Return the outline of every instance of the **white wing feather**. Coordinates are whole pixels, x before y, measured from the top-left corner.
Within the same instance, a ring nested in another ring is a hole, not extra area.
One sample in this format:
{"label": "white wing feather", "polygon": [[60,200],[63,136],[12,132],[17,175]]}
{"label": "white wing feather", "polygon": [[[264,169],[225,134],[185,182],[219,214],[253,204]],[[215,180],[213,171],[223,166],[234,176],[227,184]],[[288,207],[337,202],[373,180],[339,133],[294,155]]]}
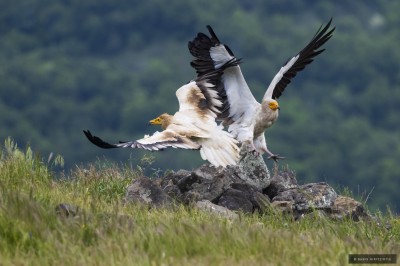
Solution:
{"label": "white wing feather", "polygon": [[266,99],[271,99],[272,97],[273,92],[277,84],[282,78],[285,73],[294,65],[299,58],[300,55],[299,54],[294,57],[291,58],[285,65],[280,68],[279,72],[275,75],[267,89],[266,93],[264,95],[263,100]]}

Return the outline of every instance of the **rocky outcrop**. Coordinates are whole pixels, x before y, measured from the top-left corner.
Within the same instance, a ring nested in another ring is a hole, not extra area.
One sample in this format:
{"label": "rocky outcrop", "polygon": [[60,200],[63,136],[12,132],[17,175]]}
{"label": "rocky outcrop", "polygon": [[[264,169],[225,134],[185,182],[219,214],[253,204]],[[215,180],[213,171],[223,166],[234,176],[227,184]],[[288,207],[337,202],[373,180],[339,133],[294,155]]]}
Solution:
{"label": "rocky outcrop", "polygon": [[294,172],[287,169],[279,171],[275,169],[272,177],[262,157],[249,152],[241,152],[242,157],[237,166],[220,167],[216,168],[206,164],[192,171],[182,170],[171,172],[156,181],[143,177],[136,180],[128,187],[125,202],[136,202],[146,204],[151,207],[170,206],[175,203],[195,206],[200,209],[230,218],[236,217],[234,212],[251,213],[255,212],[267,213],[271,210],[281,211],[289,215],[293,215],[294,219],[300,219],[310,214],[337,219],[351,218],[356,221],[369,218],[362,204],[348,197],[338,196],[334,189],[326,183],[314,183],[299,185]]}

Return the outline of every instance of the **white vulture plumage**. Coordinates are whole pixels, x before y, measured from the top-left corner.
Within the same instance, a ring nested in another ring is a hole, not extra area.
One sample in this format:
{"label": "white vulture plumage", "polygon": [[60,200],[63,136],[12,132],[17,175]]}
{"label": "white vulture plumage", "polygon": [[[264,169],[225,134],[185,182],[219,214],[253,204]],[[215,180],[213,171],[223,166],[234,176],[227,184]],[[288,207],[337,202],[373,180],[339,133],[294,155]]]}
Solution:
{"label": "white vulture plumage", "polygon": [[[264,131],[274,123],[278,117],[279,103],[275,100],[280,97],[286,86],[290,83],[292,78],[307,65],[312,62],[314,57],[322,53],[324,49],[317,50],[330,39],[335,28],[329,30],[332,20],[332,18],[325,27],[320,27],[310,42],[296,55],[288,60],[281,68],[272,80],[266,91],[261,103],[258,103],[252,94],[243,76],[239,65],[233,66],[225,70],[221,77],[223,85],[220,89],[219,93],[223,102],[222,112],[218,114],[217,120],[223,121],[223,125],[228,126],[228,132],[232,133],[237,140],[243,144],[250,145],[250,149],[262,155],[266,151],[269,155],[269,159],[283,159],[278,155],[273,153],[268,150],[264,134]],[[221,43],[211,27],[207,26],[209,32],[211,37],[201,32],[191,41],[188,44],[189,51],[196,58],[192,60],[191,65],[200,76],[219,68],[229,60],[236,59],[233,53],[227,45]]]}
{"label": "white vulture plumage", "polygon": [[111,144],[104,141],[98,137],[92,135],[89,130],[83,131],[89,141],[97,146],[105,149],[116,148],[139,148],[154,151],[162,150],[167,147],[200,150],[200,154],[203,159],[209,161],[212,165],[225,167],[228,165],[235,165],[239,158],[239,154],[238,141],[229,133],[223,130],[223,126],[216,124],[216,117],[221,111],[223,104],[218,93],[219,87],[222,86],[221,80],[221,76],[226,68],[234,66],[239,63],[235,58],[227,62],[220,68],[202,75],[180,88],[175,92],[179,102],[179,110],[173,116],[165,113],[150,121],[149,123],[155,125],[161,125],[163,131],[154,133],[153,135],[134,141],[121,142],[117,144]]}

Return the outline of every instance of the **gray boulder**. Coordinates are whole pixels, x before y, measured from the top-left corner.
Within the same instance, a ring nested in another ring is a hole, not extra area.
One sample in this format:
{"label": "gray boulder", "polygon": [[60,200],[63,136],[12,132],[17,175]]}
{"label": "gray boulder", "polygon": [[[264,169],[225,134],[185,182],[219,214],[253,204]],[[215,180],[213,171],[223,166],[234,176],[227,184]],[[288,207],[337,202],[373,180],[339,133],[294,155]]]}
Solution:
{"label": "gray boulder", "polygon": [[268,168],[265,163],[262,156],[257,155],[253,152],[249,152],[247,146],[243,146],[240,152],[241,158],[237,166],[230,168],[233,170],[233,174],[237,175],[244,183],[251,185],[262,190],[266,188],[270,185],[271,181],[271,177]]}
{"label": "gray boulder", "polygon": [[239,215],[231,210],[228,210],[230,209],[218,205],[211,202],[207,200],[204,200],[196,202],[195,206],[200,210],[215,214],[219,216],[224,217],[230,219],[235,219],[239,218]]}
{"label": "gray boulder", "polygon": [[236,176],[231,174],[229,168],[216,168],[204,163],[204,165],[191,172],[183,170],[179,170],[177,173],[172,172],[163,177],[160,183],[161,189],[166,192],[170,196],[175,198],[180,202],[187,204],[203,200],[208,200],[214,203],[221,195],[232,183],[236,181],[240,182],[240,179]]}
{"label": "gray boulder", "polygon": [[263,190],[263,192],[271,198],[273,198],[283,191],[291,189],[294,189],[298,187],[296,176],[294,172],[288,169],[284,169],[286,170],[280,171],[276,170],[274,174],[271,179],[270,185]]}
{"label": "gray boulder", "polygon": [[370,216],[366,211],[362,204],[359,202],[349,197],[343,196],[338,196],[334,202],[330,213],[329,212],[330,217],[336,219],[341,220],[346,218],[350,218],[355,221],[366,220],[370,220]]}
{"label": "gray boulder", "polygon": [[218,201],[218,205],[223,206],[231,210],[240,210],[246,213],[251,213],[257,210],[257,211],[261,212],[267,209],[271,200],[267,196],[263,194],[253,186],[248,184],[240,183],[233,183],[221,196]]}
{"label": "gray boulder", "polygon": [[332,208],[333,204],[337,197],[337,194],[332,187],[322,181],[321,183],[312,183],[299,186],[297,188],[285,190],[281,192],[273,198],[273,203],[274,201],[283,202],[290,202],[293,213],[296,219],[300,217],[300,216],[314,211],[315,210],[327,210]]}
{"label": "gray boulder", "polygon": [[171,206],[172,200],[160,187],[157,183],[153,181],[146,177],[141,177],[133,181],[133,182],[127,189],[126,195],[124,199],[125,203],[139,203],[149,205],[147,206],[152,207]]}
{"label": "gray boulder", "polygon": [[56,214],[63,217],[74,217],[78,215],[80,211],[80,208],[74,205],[66,203],[59,203],[55,208]]}

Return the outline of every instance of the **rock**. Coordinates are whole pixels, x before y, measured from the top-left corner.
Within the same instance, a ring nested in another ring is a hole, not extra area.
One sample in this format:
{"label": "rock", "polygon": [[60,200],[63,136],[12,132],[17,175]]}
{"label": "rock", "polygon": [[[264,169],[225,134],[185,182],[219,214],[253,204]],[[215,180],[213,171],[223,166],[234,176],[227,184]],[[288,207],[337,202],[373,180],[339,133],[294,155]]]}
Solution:
{"label": "rock", "polygon": [[218,205],[225,207],[228,209],[233,210],[240,210],[246,213],[252,213],[253,211],[253,205],[252,203],[246,196],[242,191],[235,189],[229,188],[229,189],[225,191],[221,197],[218,202]]}
{"label": "rock", "polygon": [[273,201],[290,201],[294,202],[293,207],[298,210],[303,210],[311,208],[320,209],[326,208],[330,208],[333,204],[337,197],[337,193],[328,185],[324,182],[319,183],[312,183],[304,185],[299,186],[298,188],[290,189],[281,192],[273,198]]}
{"label": "rock", "polygon": [[239,215],[236,213],[224,207],[214,204],[211,202],[207,200],[201,200],[203,201],[198,201],[195,206],[199,209],[205,211],[216,214],[223,217],[230,219],[235,219],[239,218]]}
{"label": "rock", "polygon": [[161,188],[170,196],[178,199],[178,201],[188,204],[188,203],[203,200],[208,200],[215,203],[219,198],[233,183],[242,184],[248,184],[254,187],[261,193],[270,183],[271,178],[267,167],[261,156],[257,156],[252,153],[243,154],[242,160],[235,166],[229,166],[225,168],[219,167],[214,167],[208,164],[203,165],[191,172],[184,170],[180,170],[176,173],[172,172],[163,177],[160,182]]}
{"label": "rock", "polygon": [[205,164],[192,172],[184,171],[179,171],[176,173],[171,173],[164,177],[160,183],[162,189],[171,196],[176,197],[178,201],[186,204],[203,200],[216,201],[224,191],[228,188],[230,184],[236,181],[240,181],[238,177],[232,176],[228,173],[228,168],[216,168],[207,164]]}
{"label": "rock", "polygon": [[178,181],[186,179],[193,174],[189,171],[185,170],[180,170],[176,173],[172,171],[167,174],[158,182],[163,191],[168,195],[173,198],[177,200],[181,199],[182,197],[181,189],[185,190],[183,184],[178,185]]}
{"label": "rock", "polygon": [[241,149],[240,154],[241,158],[237,166],[233,167],[234,172],[240,179],[244,181],[244,183],[252,185],[262,190],[268,187],[271,182],[271,178],[270,173],[261,155],[257,155],[250,151],[248,146],[243,145]]}
{"label": "rock", "polygon": [[329,215],[328,215],[326,210],[321,210],[317,209],[319,210],[313,210],[312,212],[304,213],[299,214],[301,215],[295,216],[296,221],[297,220],[303,219],[307,218],[311,218],[313,219],[317,218],[324,219],[329,218]]}
{"label": "rock", "polygon": [[331,207],[321,210],[316,210],[316,214],[312,213],[305,215],[318,215],[318,217],[326,217],[337,220],[341,220],[350,218],[354,221],[362,221],[360,220],[369,221],[373,221],[372,217],[367,213],[365,209],[361,203],[349,197],[343,196],[338,196]]}
{"label": "rock", "polygon": [[255,210],[261,210],[265,208],[265,202],[269,202],[268,197],[262,194],[262,189],[269,185],[270,181],[270,177],[269,172],[261,156],[257,156],[250,153],[243,157],[238,166],[229,166],[225,168],[220,167],[216,168],[207,164],[205,164],[191,172],[183,170],[167,174],[160,182],[161,189],[166,192],[169,196],[176,198],[180,202],[186,204],[203,200],[208,200],[214,203],[220,202],[223,206],[236,210],[240,209],[245,212],[251,212]]}
{"label": "rock", "polygon": [[225,175],[229,175],[226,170],[232,166],[228,166],[227,168],[220,168],[222,167],[216,168],[208,164],[205,164],[201,166],[193,171],[193,175],[199,178],[207,180],[213,180],[217,175],[219,176],[223,174]]}
{"label": "rock", "polygon": [[319,183],[313,183],[302,185],[297,188],[293,189],[289,189],[281,192],[273,198],[273,201],[289,201],[293,203],[292,208],[295,218],[297,218],[302,215],[313,211],[317,209],[331,209],[332,206],[337,197],[337,194],[332,187],[323,182]]}
{"label": "rock", "polygon": [[58,204],[55,208],[57,215],[65,217],[74,217],[78,215],[80,209],[76,206],[71,204],[65,203],[60,203],[62,204]]}
{"label": "rock", "polygon": [[286,214],[293,213],[293,206],[294,202],[290,201],[275,201],[271,203],[271,206],[276,209],[281,211]]}
{"label": "rock", "polygon": [[268,197],[262,193],[262,189],[265,189],[270,183],[270,174],[266,165],[261,156],[241,151],[242,158],[237,166],[229,166],[225,168],[220,167],[216,168],[210,165],[205,164],[193,171],[180,170],[177,172],[172,172],[163,177],[159,183],[161,188],[166,194],[180,202],[186,204],[206,200],[226,207],[232,210],[241,210],[244,212],[252,212],[256,210],[263,211],[270,201]]}
{"label": "rock", "polygon": [[129,202],[134,203],[141,203],[146,204],[151,207],[169,206],[172,202],[172,200],[156,183],[145,177],[141,177],[134,180],[132,184],[127,188],[127,192],[125,198],[125,203]]}
{"label": "rock", "polygon": [[349,217],[355,221],[365,220],[369,220],[371,218],[367,212],[365,210],[361,203],[349,197],[343,196],[338,196],[336,200],[334,201],[331,212],[330,213],[331,218],[341,220]]}
{"label": "rock", "polygon": [[273,198],[279,194],[280,192],[291,189],[297,188],[298,186],[297,180],[294,172],[290,170],[283,170],[274,174],[271,180],[270,184],[263,192],[271,198]]}
{"label": "rock", "polygon": [[365,219],[365,217],[369,217],[361,203],[347,197],[338,196],[334,189],[325,183],[313,183],[302,185],[298,185],[294,172],[289,170],[277,171],[271,179],[270,173],[262,157],[251,152],[245,146],[240,150],[241,159],[236,166],[220,167],[214,167],[206,163],[193,171],[181,170],[175,172],[171,171],[156,182],[144,177],[135,180],[128,188],[125,201],[146,204],[152,207],[168,206],[175,202],[196,206],[214,212],[231,213],[228,211],[240,211],[246,213],[261,212],[259,213],[273,214],[275,210],[291,215],[296,219],[309,216],[314,217],[327,217],[335,219],[342,219],[347,216],[355,220]]}
{"label": "rock", "polygon": [[246,213],[251,213],[255,211],[255,210],[264,211],[269,205],[270,200],[267,196],[263,194],[254,187],[247,184],[234,183],[223,193],[218,201],[218,205],[223,206],[231,210],[240,210]]}

